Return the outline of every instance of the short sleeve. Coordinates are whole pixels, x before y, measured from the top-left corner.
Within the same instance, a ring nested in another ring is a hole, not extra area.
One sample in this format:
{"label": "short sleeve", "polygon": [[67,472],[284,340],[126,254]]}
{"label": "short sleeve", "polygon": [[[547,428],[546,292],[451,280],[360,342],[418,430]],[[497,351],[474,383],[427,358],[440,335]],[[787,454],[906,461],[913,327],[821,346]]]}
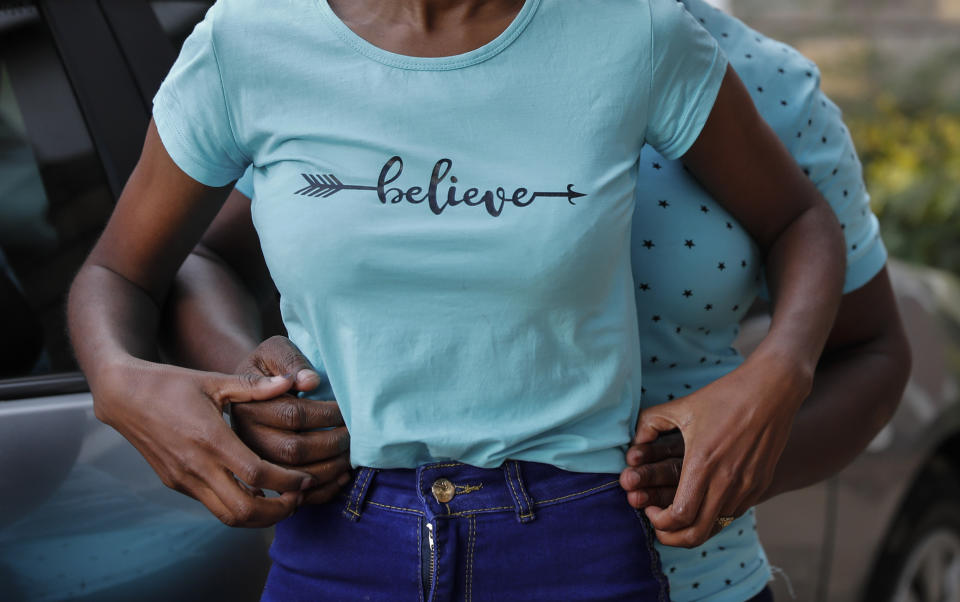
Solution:
{"label": "short sleeve", "polygon": [[248,198],[253,199],[254,192],[253,185],[253,167],[251,164],[246,170],[239,180],[235,183],[234,188]]}
{"label": "short sleeve", "polygon": [[727,60],[713,37],[676,0],[650,0],[651,22],[651,76],[646,141],[667,159],[677,159],[687,151],[699,135],[713,106],[726,70]]}
{"label": "short sleeve", "polygon": [[870,209],[870,198],[863,179],[862,168],[849,133],[843,123],[841,111],[817,87],[808,98],[808,111],[795,129],[803,135],[789,145],[791,151],[834,211],[842,227],[846,245],[847,259],[844,293],[853,291],[870,281],[886,264],[887,252],[880,236],[878,220]]}
{"label": "short sleeve", "polygon": [[228,105],[228,95],[223,86],[215,44],[215,20],[222,3],[214,4],[183,44],[181,52],[153,100],[153,117],[160,137],[168,153],[176,164],[190,177],[208,186],[223,186],[239,178],[250,161],[237,143]]}

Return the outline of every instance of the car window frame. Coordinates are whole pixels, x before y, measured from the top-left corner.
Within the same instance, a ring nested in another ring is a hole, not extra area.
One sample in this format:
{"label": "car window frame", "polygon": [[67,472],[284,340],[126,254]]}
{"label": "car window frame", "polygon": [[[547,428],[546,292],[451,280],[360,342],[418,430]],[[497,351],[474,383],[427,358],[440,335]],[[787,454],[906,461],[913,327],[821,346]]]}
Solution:
{"label": "car window frame", "polygon": [[[136,163],[150,116],[149,99],[144,100],[130,66],[141,61],[128,61],[115,37],[114,28],[132,27],[134,31],[143,31],[129,24],[144,20],[142,11],[124,11],[115,9],[109,21],[97,0],[0,0],[0,7],[9,8],[33,7],[37,9],[51,38],[73,96],[68,102],[76,103],[106,178],[114,203]],[[0,379],[0,402],[75,393],[89,392],[89,387],[81,371],[68,371]]]}

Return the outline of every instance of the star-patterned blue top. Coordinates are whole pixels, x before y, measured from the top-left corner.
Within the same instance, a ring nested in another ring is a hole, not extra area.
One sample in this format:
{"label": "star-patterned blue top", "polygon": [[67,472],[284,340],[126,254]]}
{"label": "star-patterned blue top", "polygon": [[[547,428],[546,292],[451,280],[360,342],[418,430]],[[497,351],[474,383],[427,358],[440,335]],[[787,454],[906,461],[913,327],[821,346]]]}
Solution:
{"label": "star-patterned blue top", "polygon": [[[762,289],[762,267],[756,246],[744,229],[685,172],[680,161],[668,161],[647,146],[641,156],[640,179],[632,230],[632,260],[643,363],[642,406],[648,407],[690,394],[737,367],[743,359],[732,347],[741,319]],[[736,19],[699,0],[683,0],[687,8],[714,37],[749,90],[759,110],[834,209],[843,228],[847,246],[845,293],[864,285],[884,267],[886,256],[875,216],[871,213],[859,162],[838,108],[820,92],[818,67],[791,47],[755,32]],[[762,590],[772,574],[757,535],[755,515],[752,510],[694,550],[657,545],[671,588],[671,599],[678,601],[742,602]]]}

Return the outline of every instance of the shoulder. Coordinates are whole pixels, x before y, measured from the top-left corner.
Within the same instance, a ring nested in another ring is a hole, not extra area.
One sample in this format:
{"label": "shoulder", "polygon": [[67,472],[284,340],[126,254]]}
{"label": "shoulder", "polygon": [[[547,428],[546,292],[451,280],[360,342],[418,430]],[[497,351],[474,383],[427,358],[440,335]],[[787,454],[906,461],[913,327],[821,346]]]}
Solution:
{"label": "shoulder", "polygon": [[291,35],[295,31],[313,29],[320,32],[320,12],[316,4],[317,0],[218,0],[209,10],[204,20],[213,31],[215,44],[229,44],[244,41],[248,46],[252,43]]}
{"label": "shoulder", "polygon": [[[800,98],[816,93],[820,84],[820,72],[816,64],[791,46],[754,30],[738,19],[708,4],[703,0],[683,0],[684,6],[708,33],[715,38],[719,46],[727,56],[731,65],[746,84],[753,95],[757,93],[787,91],[792,98]],[[764,83],[768,84],[761,92],[756,89]]]}
{"label": "shoulder", "polygon": [[299,56],[325,48],[323,44],[334,37],[329,27],[325,24],[316,0],[218,0],[210,9],[199,27],[205,24],[209,28],[213,47],[220,65],[225,72],[253,72],[265,66],[290,61]]}

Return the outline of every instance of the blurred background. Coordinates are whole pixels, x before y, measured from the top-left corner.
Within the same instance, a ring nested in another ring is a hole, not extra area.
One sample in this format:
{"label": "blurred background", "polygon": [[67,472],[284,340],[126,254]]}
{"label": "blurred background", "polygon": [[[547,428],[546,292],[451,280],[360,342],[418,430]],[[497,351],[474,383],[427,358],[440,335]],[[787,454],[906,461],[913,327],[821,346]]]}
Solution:
{"label": "blurred background", "polygon": [[888,250],[895,257],[960,273],[960,67],[960,0],[728,0],[717,4],[764,34],[791,44],[821,67],[823,90],[842,108],[864,165],[867,184]]}

